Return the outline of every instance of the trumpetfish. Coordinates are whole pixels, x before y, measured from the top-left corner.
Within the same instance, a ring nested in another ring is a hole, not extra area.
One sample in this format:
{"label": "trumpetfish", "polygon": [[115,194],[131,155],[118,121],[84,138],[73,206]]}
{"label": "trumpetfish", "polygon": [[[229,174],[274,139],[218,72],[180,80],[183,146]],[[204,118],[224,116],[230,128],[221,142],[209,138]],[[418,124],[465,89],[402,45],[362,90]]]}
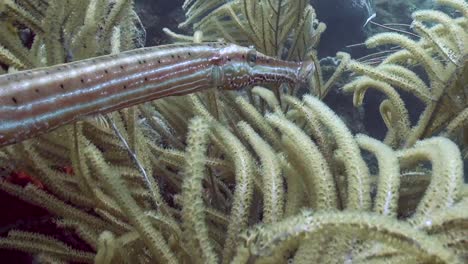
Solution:
{"label": "trumpetfish", "polygon": [[71,123],[84,117],[105,113],[168,96],[183,95],[212,88],[227,90],[239,89],[246,86],[273,83],[288,83],[294,85],[306,82],[314,70],[313,62],[301,62],[285,61],[267,56],[251,48],[220,42],[210,43],[174,44],[136,49],[116,54],[97,57],[79,61],[47,67],[0,75],[0,147],[19,142],[43,134],[63,125]]}

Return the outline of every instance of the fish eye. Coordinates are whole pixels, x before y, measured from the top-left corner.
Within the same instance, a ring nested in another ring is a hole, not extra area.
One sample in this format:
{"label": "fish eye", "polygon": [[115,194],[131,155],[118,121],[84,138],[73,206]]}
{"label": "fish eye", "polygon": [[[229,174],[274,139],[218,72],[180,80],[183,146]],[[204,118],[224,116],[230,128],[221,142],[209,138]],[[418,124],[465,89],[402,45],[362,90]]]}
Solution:
{"label": "fish eye", "polygon": [[257,60],[257,55],[255,50],[250,50],[247,54],[247,61],[250,66],[254,66]]}

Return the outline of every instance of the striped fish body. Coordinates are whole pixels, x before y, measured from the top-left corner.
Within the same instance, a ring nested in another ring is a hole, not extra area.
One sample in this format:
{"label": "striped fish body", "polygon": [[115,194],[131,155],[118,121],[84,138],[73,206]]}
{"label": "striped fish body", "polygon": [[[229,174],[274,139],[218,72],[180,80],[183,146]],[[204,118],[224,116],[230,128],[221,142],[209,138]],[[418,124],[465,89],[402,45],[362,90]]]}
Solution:
{"label": "striped fish body", "polygon": [[141,103],[169,96],[186,94],[215,87],[222,89],[238,89],[249,85],[282,82],[287,82],[293,84],[303,82],[313,70],[312,64],[299,62],[287,62],[268,57],[252,49],[231,44],[215,43],[172,45],[137,49],[114,55],[108,55],[71,63],[36,69],[10,74],[0,75],[0,147],[39,135],[87,116],[106,113]]}

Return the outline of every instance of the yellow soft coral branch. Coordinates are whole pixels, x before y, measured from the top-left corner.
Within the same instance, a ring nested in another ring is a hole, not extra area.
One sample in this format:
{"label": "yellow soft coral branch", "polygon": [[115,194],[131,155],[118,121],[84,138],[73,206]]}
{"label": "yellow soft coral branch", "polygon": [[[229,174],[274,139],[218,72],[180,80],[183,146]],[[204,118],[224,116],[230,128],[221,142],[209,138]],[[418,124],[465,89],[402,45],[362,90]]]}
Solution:
{"label": "yellow soft coral branch", "polygon": [[320,120],[331,132],[333,134],[339,148],[345,158],[343,161],[345,164],[347,174],[348,190],[348,195],[347,208],[361,210],[366,210],[370,208],[370,203],[369,188],[370,190],[369,174],[367,166],[360,156],[355,154],[360,152],[359,148],[349,130],[336,114],[332,111],[322,102],[316,98],[306,95],[304,98],[305,105],[310,108],[318,116]]}
{"label": "yellow soft coral branch", "polygon": [[382,115],[383,118],[388,128],[396,130],[396,137],[388,144],[399,146],[406,138],[410,131],[410,126],[409,115],[404,102],[394,88],[390,85],[382,81],[378,81],[367,77],[362,77],[344,86],[343,90],[347,92],[354,92],[353,102],[355,106],[361,106],[363,102],[365,94],[368,88],[373,88],[385,94],[389,100],[391,106],[390,108],[392,115]]}
{"label": "yellow soft coral branch", "polygon": [[[432,239],[424,233],[413,228],[408,223],[403,223],[388,217],[365,213],[347,212],[337,213],[339,212],[315,213],[307,211],[292,218],[286,219],[275,225],[265,225],[259,226],[245,234],[246,245],[251,255],[260,257],[272,254],[277,247],[292,240],[301,240],[305,238],[312,238],[316,233],[323,232],[329,232],[339,236],[345,236],[348,234],[352,234],[354,238],[367,239],[371,238],[417,257],[421,261],[427,261],[435,263],[461,263],[461,261],[439,241]],[[309,241],[313,243],[317,243],[313,240]]]}
{"label": "yellow soft coral branch", "polygon": [[[429,103],[432,101],[432,97],[426,85],[422,86],[417,86],[418,83],[411,82],[411,79],[402,78],[401,75],[402,72],[389,72],[363,64],[353,61],[351,61],[348,66],[351,70],[356,72],[360,74],[364,74],[377,80],[384,82],[388,84],[394,85],[404,90],[414,94],[425,103]],[[353,85],[352,81],[348,86]]]}
{"label": "yellow soft coral branch", "polygon": [[412,221],[416,223],[421,223],[425,222],[427,217],[431,214],[438,208],[443,208],[453,206],[453,204],[460,200],[460,188],[463,183],[463,174],[462,170],[463,164],[460,152],[457,146],[451,141],[445,138],[439,137],[432,138],[417,142],[413,148],[402,151],[398,154],[402,167],[406,167],[415,163],[426,160],[431,161],[432,165],[433,174],[431,182],[414,215]]}
{"label": "yellow soft coral branch", "polygon": [[153,228],[147,217],[143,213],[140,207],[136,203],[129,191],[125,191],[125,185],[118,175],[111,175],[112,171],[103,159],[98,150],[93,145],[88,145],[84,151],[84,154],[88,159],[91,165],[99,174],[103,176],[102,180],[104,180],[106,188],[118,202],[122,210],[128,217],[130,221],[138,232],[154,257],[165,263],[177,263],[175,256],[174,256],[160,232]]}
{"label": "yellow soft coral branch", "polygon": [[44,30],[42,26],[41,27],[41,22],[39,21],[29,13],[21,7],[11,0],[3,0],[0,4],[0,13],[10,16],[14,19],[27,26],[37,33],[44,33]]}
{"label": "yellow soft coral branch", "polygon": [[7,49],[1,45],[0,46],[0,62],[5,64],[10,65],[13,67],[21,70],[22,69],[26,69],[27,67],[27,65],[25,64],[17,57]]}
{"label": "yellow soft coral branch", "polygon": [[201,118],[196,118],[191,121],[189,128],[188,143],[186,158],[186,175],[182,187],[182,218],[184,222],[185,235],[190,247],[193,252],[201,250],[200,262],[209,263],[218,263],[218,257],[214,251],[213,245],[209,238],[208,227],[206,221],[204,201],[202,196],[203,192],[203,181],[206,174],[205,163],[209,133],[209,125]]}
{"label": "yellow soft coral branch", "polygon": [[251,126],[244,122],[240,122],[238,125],[242,133],[252,146],[257,154],[260,158],[262,167],[261,170],[265,191],[263,192],[264,196],[264,223],[273,223],[278,221],[282,218],[284,207],[284,195],[285,191],[283,185],[283,179],[281,174],[280,163],[276,154],[272,148],[262,139],[260,135],[255,132]]}
{"label": "yellow soft coral branch", "polygon": [[374,36],[366,40],[366,45],[370,48],[374,48],[379,46],[391,44],[400,46],[406,49],[419,61],[421,61],[431,80],[432,81],[439,80],[440,76],[437,74],[442,71],[442,65],[438,62],[434,61],[426,52],[413,41],[407,37],[397,33],[382,33]]}
{"label": "yellow soft coral branch", "polygon": [[356,139],[361,148],[365,149],[375,155],[378,162],[379,170],[377,188],[377,195],[374,204],[374,211],[383,215],[396,216],[397,211],[398,191],[400,184],[400,168],[396,154],[391,148],[379,141],[364,135],[358,135]]}
{"label": "yellow soft coral branch", "polygon": [[294,165],[299,168],[303,173],[304,182],[309,193],[315,200],[310,201],[313,208],[322,209],[333,209],[337,208],[337,200],[334,180],[330,170],[323,156],[320,152],[318,148],[305,133],[291,122],[282,118],[277,115],[268,115],[267,119],[273,126],[277,128],[285,135],[290,138],[292,144],[287,149],[294,158]]}
{"label": "yellow soft coral branch", "polygon": [[[12,238],[0,238],[0,247],[2,248],[19,249],[26,252],[34,253],[38,254],[42,253],[48,254],[58,259],[66,261],[77,261],[87,263],[93,263],[94,254],[87,252],[74,249],[67,246],[61,242],[55,239],[43,237],[34,233],[30,233],[29,237],[25,238],[18,239]],[[30,240],[32,236],[34,239]]]}

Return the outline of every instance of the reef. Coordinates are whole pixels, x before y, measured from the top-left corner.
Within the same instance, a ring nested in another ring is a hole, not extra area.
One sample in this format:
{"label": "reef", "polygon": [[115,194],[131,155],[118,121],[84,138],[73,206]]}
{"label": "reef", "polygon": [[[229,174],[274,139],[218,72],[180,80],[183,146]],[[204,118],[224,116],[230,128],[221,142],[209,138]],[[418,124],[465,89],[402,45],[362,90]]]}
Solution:
{"label": "reef", "polygon": [[[186,0],[183,6],[187,19],[179,26],[195,31],[192,37],[165,30],[175,41],[196,42],[222,40],[247,46],[252,45],[265,54],[291,60],[313,60],[317,70],[308,90],[280,84],[237,91],[208,91],[181,97],[166,98],[102,116],[88,118],[40,137],[0,149],[0,168],[25,172],[39,182],[20,186],[3,176],[0,180],[0,190],[49,211],[58,227],[75,233],[90,249],[77,248],[49,234],[13,229],[0,238],[0,248],[18,250],[37,255],[38,262],[127,263],[464,263],[468,260],[468,187],[464,180],[463,164],[468,146],[468,91],[467,82],[468,4],[463,0],[438,0],[450,13],[433,9],[413,12],[412,36],[394,32],[378,34],[365,41],[369,47],[384,46],[383,52],[358,60],[343,52],[337,53],[338,67],[325,81],[316,49],[326,25],[317,20],[314,8],[304,0]],[[144,32],[129,0],[106,1],[100,0],[63,1],[5,0],[0,5],[0,41],[0,61],[5,72],[56,64],[136,48],[143,44]],[[354,135],[339,116],[322,101],[345,71],[353,73],[353,79],[341,88],[353,93],[355,106],[362,105],[366,90],[376,89],[388,97],[381,103],[380,113],[388,129],[384,142],[362,134]],[[411,123],[408,112],[410,107],[401,96],[401,90],[425,104],[416,124]]]}

